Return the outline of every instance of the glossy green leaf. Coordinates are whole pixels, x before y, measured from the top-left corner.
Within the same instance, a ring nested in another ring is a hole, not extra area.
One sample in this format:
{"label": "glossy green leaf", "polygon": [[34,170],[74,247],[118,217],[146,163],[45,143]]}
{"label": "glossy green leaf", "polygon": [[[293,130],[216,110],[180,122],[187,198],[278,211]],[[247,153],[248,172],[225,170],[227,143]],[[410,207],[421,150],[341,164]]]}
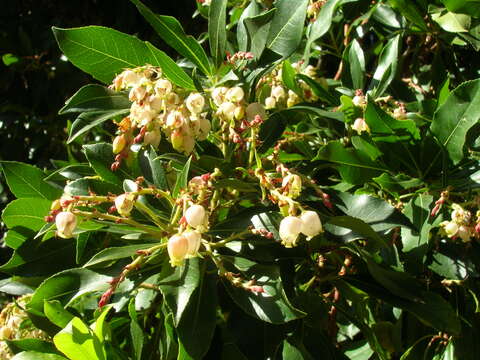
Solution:
{"label": "glossy green leaf", "polygon": [[282,80],[286,87],[291,90],[298,94],[301,94],[300,90],[295,78],[296,72],[295,70],[292,66],[289,60],[284,60],[282,66]]}
{"label": "glossy green leaf", "polygon": [[314,160],[323,160],[328,161],[338,166],[339,171],[344,181],[354,184],[364,183],[372,178],[380,175],[386,169],[382,167],[382,164],[371,160],[369,156],[361,151],[344,147],[339,141],[333,141],[320,148]]}
{"label": "glossy green leaf", "polygon": [[75,93],[72,97],[68,99],[64,106],[59,110],[59,114],[79,112],[101,111],[117,109],[117,110],[124,109],[129,109],[131,105],[127,95],[124,93],[116,92],[104,86],[94,84],[90,84],[84,86]]}
{"label": "glossy green leaf", "polygon": [[144,342],[144,335],[143,331],[138,322],[137,313],[135,309],[135,301],[130,301],[128,308],[129,313],[130,317],[130,334],[133,346],[135,356],[134,358],[138,360],[142,360],[142,354]]}
{"label": "glossy green leaf", "polygon": [[210,52],[215,61],[216,66],[219,67],[225,57],[226,39],[226,18],[227,0],[212,0],[209,9],[208,28],[209,36]]}
{"label": "glossy green leaf", "polygon": [[480,2],[477,0],[440,0],[446,7],[450,12],[468,14],[476,18],[480,17]]}
{"label": "glossy green leaf", "polygon": [[64,357],[59,355],[53,354],[49,354],[41,352],[33,351],[25,351],[15,355],[15,356],[10,359],[13,360],[66,360],[68,359]]}
{"label": "glossy green leaf", "polygon": [[403,251],[407,252],[425,244],[428,243],[430,232],[433,226],[432,221],[434,219],[430,219],[430,208],[433,201],[433,196],[426,194],[420,194],[409,201],[406,205],[403,212],[410,220],[414,226],[413,228],[402,227],[401,231],[403,247]]}
{"label": "glossy green leaf", "polygon": [[430,128],[432,132],[447,151],[450,158],[454,164],[458,164],[464,157],[464,148],[467,131],[476,124],[480,118],[480,80],[474,80],[463,83],[453,90],[442,106],[436,111]]}
{"label": "glossy green leaf", "polygon": [[64,308],[59,301],[55,300],[51,301],[44,301],[44,313],[49,320],[56,325],[61,328],[63,328],[72,320],[74,316],[66,310]]}
{"label": "glossy green leaf", "polygon": [[328,0],[322,7],[320,12],[316,20],[312,25],[308,34],[308,38],[306,47],[307,51],[308,51],[314,41],[320,38],[328,32],[330,28],[335,10],[339,7],[343,0]]}
{"label": "glossy green leaf", "polygon": [[247,51],[248,45],[249,40],[246,27],[244,21],[246,19],[258,15],[260,12],[260,5],[255,1],[251,1],[247,7],[245,8],[240,17],[237,26],[237,30],[236,35],[238,46],[240,51]]}
{"label": "glossy green leaf", "polygon": [[414,2],[407,0],[388,0],[388,1],[394,9],[398,11],[407,19],[411,22],[418,28],[424,31],[428,30],[427,29],[427,25],[424,20],[422,13],[415,4]]}
{"label": "glossy green leaf", "polygon": [[436,13],[431,15],[432,18],[443,30],[454,33],[468,32],[470,28],[471,22],[471,18],[469,15],[452,13],[453,12],[447,12],[446,14],[440,15],[440,13]]}
{"label": "glossy green leaf", "polygon": [[96,143],[98,144],[85,145],[83,146],[87,159],[98,175],[104,180],[113,184],[121,186],[123,182],[123,178],[132,179],[134,178],[123,168],[123,164],[115,173],[111,171],[110,167],[114,160],[114,155],[112,151],[112,145],[105,143]]}
{"label": "glossy green leaf", "polygon": [[121,186],[113,184],[97,178],[90,177],[86,177],[69,182],[65,187],[64,190],[65,193],[73,196],[79,195],[80,196],[88,196],[91,190],[92,191],[100,195],[107,195],[109,192],[119,194],[122,192]]}
{"label": "glossy green leaf", "polygon": [[[375,160],[381,156],[383,155],[383,154],[374,142],[369,138],[358,136],[352,136],[351,139],[352,144],[355,148],[356,149],[366,154],[370,157],[371,160]],[[386,174],[385,172],[382,176]]]}
{"label": "glossy green leaf", "polygon": [[306,15],[306,9],[308,4],[308,0],[278,0],[275,4],[276,9],[277,9],[273,18],[269,30],[265,47],[285,58],[292,54],[296,49],[300,43],[302,35],[303,26]]}
{"label": "glossy green leaf", "polygon": [[108,282],[111,280],[111,277],[100,274],[87,269],[70,269],[54,275],[44,281],[35,291],[28,307],[39,312],[43,312],[44,301],[58,300],[61,304],[65,306],[84,295],[92,293],[100,293],[104,291],[110,286]]}
{"label": "glossy green leaf", "polygon": [[397,192],[404,190],[414,188],[423,185],[423,182],[419,179],[408,176],[409,175],[399,174],[394,176],[384,173],[378,177],[372,179],[384,189],[388,191]]}
{"label": "glossy green leaf", "polygon": [[8,245],[12,248],[16,249],[25,241],[29,238],[33,238],[36,232],[42,228],[45,224],[44,217],[48,215],[51,207],[51,201],[40,198],[21,198],[13,201],[6,206],[2,213],[2,220],[8,228],[16,233],[15,237],[6,240]]}
{"label": "glossy green leaf", "polygon": [[59,198],[62,192],[61,190],[52,186],[44,181],[42,180],[45,176],[44,172],[34,166],[18,162],[2,161],[1,163],[6,180],[7,183],[12,193],[18,198],[41,198],[51,200]]}
{"label": "glossy green leaf", "polygon": [[162,162],[153,148],[140,153],[138,158],[140,167],[143,175],[145,179],[159,188],[164,190],[168,190],[168,184],[165,171]]}
{"label": "glossy green leaf", "polygon": [[[377,247],[387,247],[386,243],[381,236],[374,231],[367,223],[360,219],[349,216],[337,216],[329,219],[327,225],[334,225],[335,227],[326,226],[327,231],[331,232],[337,235],[343,236],[348,234],[353,240],[361,238],[375,242]],[[346,229],[353,231],[353,235],[350,231],[346,231]]]}
{"label": "glossy green leaf", "polygon": [[176,50],[180,54],[194,62],[205,75],[210,75],[211,73],[210,65],[206,53],[198,42],[191,36],[186,35],[180,23],[174,17],[155,14],[138,0],[131,0],[145,19],[147,20],[161,38],[170,46]]}
{"label": "glossy green leaf", "polygon": [[397,120],[388,114],[372,101],[369,101],[365,113],[365,120],[369,126],[375,141],[380,142],[396,142],[403,139],[420,139],[420,133],[414,121],[408,119],[404,120]]}
{"label": "glossy green leaf", "polygon": [[47,354],[56,355],[58,352],[55,347],[51,342],[40,339],[30,338],[25,338],[23,339],[7,340],[8,347],[16,354],[23,352],[34,352]]}
{"label": "glossy green leaf", "polygon": [[270,10],[257,15],[248,17],[244,19],[244,23],[246,28],[249,41],[249,51],[253,53],[258,60],[265,48],[266,44],[266,38],[269,32],[271,24],[271,20],[277,9],[274,8]]}
{"label": "glossy green leaf", "polygon": [[362,49],[360,45],[355,38],[351,43],[348,53],[348,57],[350,68],[350,72],[352,79],[353,85],[355,89],[363,89],[364,85],[365,77],[365,57]]}
{"label": "glossy green leaf", "polygon": [[190,157],[185,164],[181,172],[177,174],[177,178],[174,189],[173,190],[172,195],[174,198],[180,193],[181,189],[183,189],[187,186],[188,182],[188,176],[190,168],[190,164],[192,159],[192,157]]}
{"label": "glossy green leaf", "polygon": [[109,28],[98,26],[90,26],[70,29],[52,28],[56,39],[62,51],[72,63],[95,78],[107,84],[111,83],[114,77],[127,68],[134,68],[148,64],[161,67],[164,75],[175,84],[190,89],[195,88],[191,79],[176,63],[163,52],[153,46],[134,37]]}
{"label": "glossy green leaf", "polygon": [[223,257],[226,263],[230,263],[243,278],[247,279],[256,278],[255,284],[263,288],[264,293],[255,293],[242,288],[232,286],[230,283],[225,282],[226,289],[235,303],[244,311],[251,316],[266,322],[274,324],[280,324],[304,317],[305,314],[293,306],[288,299],[283,288],[279,270],[277,266],[259,264],[243,258],[237,257]]}
{"label": "glossy green leaf", "polygon": [[69,135],[67,143],[71,143],[75,140],[80,136],[86,133],[92,129],[100,125],[109,120],[114,119],[118,119],[129,114],[130,111],[128,107],[127,109],[114,110],[102,111],[98,111],[86,112],[79,115],[75,120],[70,128]]}
{"label": "glossy green leaf", "polygon": [[100,342],[91,329],[79,318],[75,316],[64,329],[54,336],[53,341],[56,347],[70,359],[73,360],[105,360],[106,358],[105,348],[103,348]]}
{"label": "glossy green leaf", "polygon": [[282,357],[283,359],[300,360],[312,360],[314,359],[311,354],[309,354],[307,350],[303,344],[297,340],[291,339],[287,339],[283,341],[283,346]]}
{"label": "glossy green leaf", "polygon": [[8,278],[0,280],[0,292],[7,294],[18,296],[28,294],[33,292],[33,289],[29,286],[22,283],[14,280],[11,278]]}
{"label": "glossy green leaf", "polygon": [[397,35],[390,39],[382,50],[379,58],[377,67],[373,75],[373,78],[370,84],[369,88],[371,91],[371,95],[375,98],[382,96],[396,75],[398,59],[398,55],[400,50],[401,40],[401,35]]}
{"label": "glossy green leaf", "polygon": [[149,243],[151,244],[139,244],[131,245],[116,247],[110,247],[102,250],[93,256],[87,263],[83,265],[84,268],[93,266],[99,264],[103,262],[116,260],[126,258],[135,255],[138,250],[144,250],[153,246],[155,244]]}

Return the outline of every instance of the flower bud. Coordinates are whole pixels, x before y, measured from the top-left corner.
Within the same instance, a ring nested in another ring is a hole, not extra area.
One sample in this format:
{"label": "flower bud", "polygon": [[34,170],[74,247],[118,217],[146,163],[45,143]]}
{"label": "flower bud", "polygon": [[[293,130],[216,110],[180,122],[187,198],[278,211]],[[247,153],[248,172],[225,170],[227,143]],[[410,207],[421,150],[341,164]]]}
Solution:
{"label": "flower bud", "polygon": [[187,255],[189,248],[189,244],[187,238],[181,235],[174,235],[168,240],[167,249],[170,259],[170,264],[173,266],[181,266],[183,263],[183,261]]}
{"label": "flower bud", "polygon": [[253,103],[252,103],[247,106],[246,111],[247,120],[250,121],[254,120],[257,115],[258,115],[262,118],[261,119],[265,121],[267,119],[267,115],[265,109],[263,105],[257,102]]}
{"label": "flower bud", "polygon": [[125,147],[127,142],[126,140],[126,136],[123,134],[118,136],[117,136],[114,138],[112,146],[113,146],[113,154],[117,154],[123,151]]}
{"label": "flower bud", "polygon": [[53,211],[60,210],[62,206],[61,207],[61,203],[60,199],[57,199],[52,202],[50,210]]}
{"label": "flower bud", "polygon": [[191,93],[187,98],[185,102],[186,102],[186,106],[191,113],[196,114],[201,113],[205,104],[205,100],[203,96],[201,94],[197,93]]}
{"label": "flower bud", "polygon": [[210,121],[204,118],[201,118],[200,121],[200,127],[199,131],[198,136],[197,135],[198,140],[202,141],[206,139],[211,129],[211,125]]}
{"label": "flower bud", "polygon": [[125,217],[128,217],[133,208],[134,204],[134,200],[135,196],[134,195],[129,193],[125,193],[120,195],[115,198],[115,206],[119,214]]}
{"label": "flower bud", "polygon": [[146,132],[144,136],[143,143],[146,146],[151,145],[155,148],[158,148],[159,144],[161,140],[161,134],[159,130],[156,129],[151,131]]}
{"label": "flower bud", "polygon": [[370,130],[368,125],[365,120],[366,119],[361,118],[357,118],[354,122],[351,128],[359,134],[360,134],[363,132],[369,132]]}
{"label": "flower bud", "polygon": [[227,100],[236,103],[242,101],[244,97],[244,92],[242,88],[237,86],[232,88],[227,91],[225,96]]}
{"label": "flower bud", "polygon": [[272,88],[271,93],[271,97],[274,97],[277,101],[286,96],[285,91],[283,87],[281,86],[276,86]]}
{"label": "flower bud", "polygon": [[296,93],[291,90],[288,91],[287,107],[291,107],[300,102],[300,98],[299,97]]}
{"label": "flower bud", "polygon": [[365,96],[361,95],[357,95],[353,97],[352,101],[355,106],[360,107],[362,107],[367,104],[366,103]]}
{"label": "flower bud", "polygon": [[244,118],[245,114],[245,110],[243,106],[237,106],[235,109],[234,113],[234,117],[236,120],[240,120]]}
{"label": "flower bud", "polygon": [[233,120],[235,115],[235,110],[236,106],[231,102],[225,102],[221,104],[217,112],[217,114],[221,116],[225,119],[229,120]]}
{"label": "flower bud", "polygon": [[187,254],[189,257],[193,257],[197,255],[198,253],[199,248],[201,244],[201,233],[195,230],[189,230],[182,233],[182,234],[188,241],[188,249]]}
{"label": "flower bud", "polygon": [[183,149],[184,136],[183,135],[179,129],[175,129],[171,134],[171,136],[170,138],[173,148],[178,151],[182,151]]}
{"label": "flower bud", "polygon": [[279,233],[282,243],[285,247],[290,248],[296,245],[297,238],[301,231],[302,225],[302,221],[297,217],[292,216],[288,216],[284,218],[280,221]]}
{"label": "flower bud", "polygon": [[270,96],[265,99],[265,105],[266,109],[271,109],[275,108],[276,104],[276,100],[275,97]]}
{"label": "flower bud", "polygon": [[319,234],[323,231],[322,225],[320,219],[318,215],[315,211],[306,211],[301,214],[300,218],[302,221],[302,225],[301,232],[306,235],[308,240]]}
{"label": "flower bud", "polygon": [[167,104],[170,106],[172,106],[180,104],[181,99],[180,99],[179,95],[173,92],[172,92],[167,95]]}
{"label": "flower bud", "polygon": [[459,236],[462,240],[463,242],[467,242],[469,241],[471,237],[471,233],[470,228],[464,225],[461,225],[458,229],[457,236]]}
{"label": "flower bud", "polygon": [[192,205],[186,210],[184,215],[187,222],[191,227],[196,228],[205,224],[206,220],[207,220],[206,211],[203,206],[199,205]]}
{"label": "flower bud", "polygon": [[57,230],[56,234],[60,237],[67,239],[73,237],[73,232],[77,225],[77,217],[71,212],[65,211],[57,214],[55,219]]}
{"label": "flower bud", "polygon": [[195,144],[195,138],[191,135],[188,134],[183,137],[183,151],[185,154],[189,154],[194,150]]}
{"label": "flower bud", "polygon": [[395,108],[393,112],[393,117],[398,120],[404,120],[408,117],[407,116],[406,112],[404,108],[398,107],[400,108]]}
{"label": "flower bud", "polygon": [[283,179],[282,183],[282,187],[286,189],[287,191],[287,195],[291,197],[291,198],[295,198],[299,196],[301,192],[302,188],[302,181],[299,175],[293,174],[289,174]]}

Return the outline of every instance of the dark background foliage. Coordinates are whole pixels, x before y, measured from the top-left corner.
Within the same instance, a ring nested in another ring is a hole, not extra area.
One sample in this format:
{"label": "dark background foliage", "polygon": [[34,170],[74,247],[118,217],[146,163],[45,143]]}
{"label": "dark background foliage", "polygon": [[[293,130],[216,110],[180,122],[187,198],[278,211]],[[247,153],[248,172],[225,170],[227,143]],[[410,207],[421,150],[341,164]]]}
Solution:
{"label": "dark background foliage", "polygon": [[[82,86],[95,81],[63,58],[51,30],[52,26],[69,28],[90,25],[99,25],[113,28],[151,42],[174,57],[176,55],[166,48],[130,2],[114,0],[17,0],[15,1],[0,1],[0,58],[0,133],[0,160],[20,161],[36,165],[42,168],[51,168],[51,159],[66,160],[69,155],[81,160],[80,146],[65,147],[68,121],[73,120],[71,115],[63,116],[57,115],[58,111],[69,97]],[[191,0],[162,1],[144,1],[155,12],[176,17],[183,25],[187,33],[199,34],[205,25],[199,18],[193,19],[191,17],[195,10],[195,2]],[[3,178],[0,178],[0,211],[13,197],[9,194]],[[3,246],[0,250],[0,263],[4,263],[10,254]],[[0,227],[0,239],[3,235],[3,227]]]}

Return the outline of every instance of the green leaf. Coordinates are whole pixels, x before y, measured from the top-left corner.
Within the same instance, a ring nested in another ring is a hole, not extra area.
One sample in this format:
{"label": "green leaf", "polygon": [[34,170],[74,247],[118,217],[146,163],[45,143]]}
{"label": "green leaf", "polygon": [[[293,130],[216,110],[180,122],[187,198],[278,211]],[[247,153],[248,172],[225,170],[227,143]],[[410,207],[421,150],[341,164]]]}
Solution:
{"label": "green leaf", "polygon": [[16,234],[15,238],[6,239],[6,243],[12,248],[16,249],[26,240],[34,237],[36,232],[40,230],[45,224],[44,217],[48,215],[51,207],[51,201],[45,199],[35,198],[20,198],[9,203],[2,212],[2,219],[5,224],[11,231],[13,230]]}
{"label": "green leaf", "polygon": [[265,47],[285,58],[291,55],[297,48],[301,41],[304,23],[306,15],[306,9],[308,4],[308,0],[279,0],[274,4],[277,9],[270,26]]}
{"label": "green leaf", "polygon": [[181,190],[182,189],[186,188],[186,187],[188,183],[188,176],[190,168],[190,165],[192,157],[189,157],[189,158],[183,167],[182,171],[177,175],[177,179],[172,193],[172,197],[175,198],[177,197]]}
{"label": "green leaf", "polygon": [[7,53],[2,55],[2,59],[3,63],[7,66],[9,66],[16,63],[20,61],[20,58],[11,53]]}
{"label": "green leaf", "polygon": [[59,352],[56,350],[54,346],[51,342],[39,339],[31,338],[23,338],[25,339],[11,340],[5,340],[9,348],[15,353],[19,353],[23,351],[52,354],[54,355]]}
{"label": "green leaf", "polygon": [[423,13],[416,7],[414,2],[407,0],[388,0],[392,7],[403,15],[407,19],[420,29],[424,31],[428,30],[427,26],[423,18]]}
{"label": "green leaf", "polygon": [[396,75],[400,45],[401,35],[397,35],[390,39],[382,50],[379,59],[378,64],[369,87],[372,97],[376,98],[381,96],[386,90]]}
{"label": "green leaf", "polygon": [[312,360],[314,359],[311,354],[309,354],[303,343],[302,343],[295,339],[290,338],[283,341],[283,345],[282,358],[292,360]]}
{"label": "green leaf", "polygon": [[283,288],[279,270],[277,266],[259,264],[243,258],[237,257],[223,256],[226,267],[229,263],[233,271],[241,274],[243,279],[256,279],[255,284],[263,288],[264,293],[255,293],[242,288],[233,286],[228,282],[224,282],[227,291],[235,303],[249,315],[266,322],[274,324],[281,324],[304,317],[305,313],[295,308],[288,299]]}
{"label": "green leaf", "polygon": [[64,329],[54,336],[53,341],[56,347],[70,359],[73,360],[105,360],[106,358],[105,348],[101,344],[99,340],[88,326],[79,318],[75,316]]}
{"label": "green leaf", "polygon": [[477,0],[440,0],[446,7],[450,12],[457,13],[461,13],[468,14],[476,18],[480,17],[480,2]]}
{"label": "green leaf", "polygon": [[29,286],[26,285],[20,282],[12,280],[14,278],[8,278],[0,280],[0,292],[7,294],[18,296],[28,294],[33,292],[33,289]]}
{"label": "green leaf", "polygon": [[91,84],[84,86],[80,89],[70,98],[66,102],[64,106],[59,110],[59,114],[79,112],[101,111],[117,109],[129,109],[131,105],[127,95],[124,93],[117,92],[103,86],[94,84]]}
{"label": "green leaf", "polygon": [[176,51],[196,64],[205,75],[210,75],[212,74],[207,55],[199,43],[191,36],[186,35],[180,23],[175,18],[170,16],[156,15],[138,0],[130,0],[137,8],[141,14],[150,24],[156,31],[159,36],[170,46],[176,50]]}
{"label": "green leaf", "polygon": [[[352,145],[358,150],[368,155],[373,161],[383,155],[383,154],[373,141],[370,138],[358,136],[352,136],[351,139]],[[381,175],[386,175],[386,173],[385,173]]]}
{"label": "green leaf", "polygon": [[[337,216],[329,219],[326,225],[326,230],[337,235],[344,236],[348,234],[352,241],[361,238],[374,241],[378,247],[387,247],[387,245],[381,236],[374,231],[367,223],[360,219],[349,216]],[[345,231],[345,229],[349,229],[353,231],[353,234],[348,231]],[[335,228],[330,227],[329,225],[335,225]],[[340,227],[341,229],[336,228],[336,227]]]}
{"label": "green leaf", "polygon": [[11,360],[68,360],[67,358],[54,354],[48,354],[40,352],[34,351],[25,351],[18,354],[11,358]]}
{"label": "green leaf", "polygon": [[134,350],[135,358],[137,360],[141,360],[142,356],[142,352],[144,343],[144,334],[142,329],[138,323],[137,318],[137,314],[135,308],[135,302],[133,298],[129,304],[128,308],[131,320],[130,323],[130,334]]}
{"label": "green leaf", "polygon": [[308,52],[313,42],[320,38],[329,31],[332,21],[333,15],[335,11],[341,4],[343,0],[328,0],[322,7],[320,12],[317,18],[313,24],[310,28],[308,33],[306,49]]}
{"label": "green leaf", "polygon": [[72,181],[67,184],[64,189],[65,194],[76,196],[88,196],[91,190],[92,191],[100,195],[107,195],[109,192],[119,194],[123,192],[121,187],[97,178],[87,177]]}
{"label": "green leaf", "polygon": [[162,162],[153,148],[140,152],[138,157],[139,165],[143,175],[147,181],[153,184],[159,188],[164,190],[168,190],[169,188],[167,180],[166,175]]}
{"label": "green leaf", "polygon": [[44,313],[49,320],[56,325],[61,328],[63,328],[72,320],[74,316],[66,310],[64,308],[59,301],[55,300],[51,301],[44,301]]}
{"label": "green leaf", "polygon": [[430,230],[432,229],[433,225],[430,219],[430,207],[433,201],[433,196],[426,194],[421,194],[411,199],[405,207],[403,212],[410,220],[414,226],[414,228],[402,227],[401,231],[401,235],[403,246],[403,251],[408,252],[418,247],[428,243]]}
{"label": "green leaf", "polygon": [[64,29],[53,27],[53,32],[61,50],[73,64],[104,83],[111,83],[114,77],[125,69],[138,67],[148,64],[161,67],[164,75],[176,85],[189,89],[196,89],[191,79],[176,63],[163,52],[153,46],[134,37],[109,28],[98,26],[89,26],[80,28]]}
{"label": "green leaf", "polygon": [[349,347],[344,353],[349,359],[354,360],[369,360],[373,354],[374,352],[367,341],[363,340],[361,341],[356,342],[357,347]]}
{"label": "green leaf", "polygon": [[350,68],[350,72],[352,79],[353,85],[355,89],[363,89],[364,85],[365,73],[365,57],[362,49],[360,45],[355,38],[351,43],[351,44],[348,50],[348,57]]}
{"label": "green leaf", "polygon": [[388,114],[372,101],[368,101],[367,107],[365,111],[365,120],[369,126],[375,141],[388,142],[398,142],[398,141],[412,138],[416,140],[420,140],[420,133],[414,121],[406,119],[404,120],[397,120]]}
{"label": "green leaf", "polygon": [[154,244],[151,243],[147,244],[140,244],[130,245],[118,247],[110,247],[102,250],[93,256],[87,263],[83,265],[84,268],[96,265],[103,262],[116,260],[129,257],[135,255],[138,250],[142,250],[147,249],[153,246]]}
{"label": "green leaf", "polygon": [[129,114],[130,110],[128,109],[122,109],[120,110],[99,111],[85,112],[79,115],[75,120],[70,128],[69,135],[67,140],[67,144],[71,143],[80,136],[86,133],[92,129],[100,125],[108,120],[112,119]]}
{"label": "green leaf", "polygon": [[209,36],[210,52],[215,61],[216,66],[219,67],[223,60],[225,56],[226,38],[226,18],[227,0],[212,0],[209,7],[208,30]]}
{"label": "green leaf", "polygon": [[249,50],[254,54],[256,59],[259,59],[261,55],[265,48],[267,38],[271,24],[271,20],[277,9],[274,8],[270,10],[254,16],[249,17],[243,20],[247,31],[249,42]]}
{"label": "green leaf", "polygon": [[442,106],[436,111],[430,128],[432,132],[447,151],[450,158],[454,164],[458,164],[464,157],[464,148],[467,131],[476,124],[480,118],[480,79],[465,82],[452,91]]}
{"label": "green leaf", "polygon": [[393,192],[399,192],[403,190],[414,188],[423,185],[423,182],[419,179],[410,177],[410,176],[402,174],[398,174],[394,176],[390,175],[384,172],[382,175],[373,179],[374,181],[382,187],[382,189]]}
{"label": "green leaf", "polygon": [[259,137],[262,143],[258,150],[259,153],[263,153],[267,151],[274,145],[277,140],[281,138],[286,127],[289,119],[288,115],[285,111],[281,111],[270,115],[268,119],[264,121],[260,128]]}
{"label": "green leaf", "polygon": [[42,242],[41,239],[31,239],[21,244],[14,252],[9,261],[0,267],[0,271],[10,274],[14,274],[18,276],[32,277],[43,276],[47,276],[75,265],[75,243],[74,239],[63,239],[51,238]]}
{"label": "green leaf", "polygon": [[102,179],[115,185],[122,186],[124,178],[135,179],[121,167],[115,172],[112,172],[110,168],[111,164],[114,160],[114,156],[112,150],[112,145],[105,143],[96,143],[98,144],[83,145],[87,159],[96,172]]}
{"label": "green leaf", "polygon": [[61,190],[54,187],[42,180],[45,176],[44,172],[34,166],[18,162],[2,161],[1,163],[6,180],[7,183],[12,193],[18,198],[40,198],[52,200],[59,198],[63,194]]}
{"label": "green leaf", "polygon": [[184,353],[189,356],[183,359],[203,359],[210,346],[215,331],[217,319],[217,276],[211,273],[206,273],[206,263],[200,265],[199,278],[198,286],[193,293],[180,321],[177,325],[177,330],[180,348],[180,353]]}
{"label": "green leaf", "polygon": [[448,32],[456,33],[463,32],[468,32],[470,28],[471,22],[471,17],[468,15],[452,13],[453,12],[448,12],[442,16],[440,13],[435,13],[431,15],[432,19],[439,24],[442,29]]}
{"label": "green leaf", "polygon": [[300,95],[301,95],[301,92],[295,78],[296,72],[289,60],[284,60],[282,66],[282,80],[285,86],[289,89]]}
{"label": "green leaf", "polygon": [[251,1],[247,7],[244,10],[241,15],[237,24],[237,30],[236,34],[239,51],[247,51],[248,47],[248,36],[246,27],[244,21],[246,19],[258,15],[260,12],[260,5],[255,1]]}
{"label": "green leaf", "polygon": [[42,313],[45,301],[57,300],[64,306],[65,306],[86,294],[103,292],[109,288],[110,284],[108,283],[112,278],[108,276],[102,275],[87,269],[70,269],[54,275],[44,281],[36,290],[33,295],[27,307]]}
{"label": "green leaf", "polygon": [[346,148],[338,141],[333,141],[320,148],[316,156],[313,160],[325,160],[337,165],[340,173],[344,181],[354,184],[362,184],[374,177],[379,176],[382,172],[387,171],[378,162],[372,161],[368,155],[358,150],[350,148]]}

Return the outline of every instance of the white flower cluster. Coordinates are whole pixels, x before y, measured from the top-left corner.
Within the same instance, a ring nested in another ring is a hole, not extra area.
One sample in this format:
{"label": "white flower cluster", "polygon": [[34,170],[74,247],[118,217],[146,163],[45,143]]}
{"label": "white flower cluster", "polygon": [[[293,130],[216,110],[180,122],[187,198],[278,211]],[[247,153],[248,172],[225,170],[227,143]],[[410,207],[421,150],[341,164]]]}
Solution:
{"label": "white flower cluster", "polygon": [[186,227],[180,226],[178,234],[171,236],[168,241],[167,248],[170,259],[171,266],[179,266],[183,264],[184,259],[197,256],[201,244],[202,232],[205,232],[208,228],[208,213],[202,205],[194,204],[187,208],[184,213],[184,222],[186,223]]}
{"label": "white flower cluster", "polygon": [[[176,150],[188,154],[193,151],[196,140],[205,140],[211,128],[210,122],[206,117],[207,113],[204,109],[206,104],[204,96],[197,92],[187,92],[175,86],[168,80],[163,77],[161,69],[157,67],[147,66],[138,68],[125,70],[114,79],[113,86],[114,90],[129,90],[129,99],[133,102],[130,109],[130,115],[119,124],[119,134],[114,141],[114,153],[120,153],[129,147],[132,142],[158,147],[162,131]],[[139,135],[133,135],[137,130]]]}
{"label": "white flower cluster", "polygon": [[29,319],[27,313],[23,310],[31,298],[31,295],[27,295],[17,298],[16,301],[4,306],[0,314],[0,358],[6,360],[12,358],[13,354],[9,349],[5,342],[1,341],[2,340],[15,340],[27,338],[33,338],[47,340],[49,335],[31,325],[25,326]]}
{"label": "white flower cluster", "polygon": [[[302,80],[298,81],[299,88],[303,94],[302,98],[298,94],[291,90],[287,89],[282,80],[282,68],[281,64],[262,78],[259,83],[260,95],[261,98],[263,93],[267,95],[264,100],[265,107],[268,109],[290,107],[302,101],[313,102],[319,99],[312,91],[309,85]],[[309,65],[303,68],[301,62],[292,63],[293,68],[297,74],[303,74],[317,81],[323,80],[316,75],[316,70],[313,66]]]}
{"label": "white flower cluster", "polygon": [[319,217],[317,213],[313,211],[304,211],[300,217],[290,216],[284,217],[280,223],[279,234],[283,245],[288,248],[296,246],[297,239],[301,232],[303,234],[307,237],[307,241],[324,231]]}
{"label": "white flower cluster", "polygon": [[440,225],[442,233],[450,238],[455,238],[459,237],[464,242],[468,242],[475,233],[475,228],[470,225],[472,219],[472,215],[470,211],[464,209],[458,204],[454,203],[452,206],[451,221],[443,221]]}

